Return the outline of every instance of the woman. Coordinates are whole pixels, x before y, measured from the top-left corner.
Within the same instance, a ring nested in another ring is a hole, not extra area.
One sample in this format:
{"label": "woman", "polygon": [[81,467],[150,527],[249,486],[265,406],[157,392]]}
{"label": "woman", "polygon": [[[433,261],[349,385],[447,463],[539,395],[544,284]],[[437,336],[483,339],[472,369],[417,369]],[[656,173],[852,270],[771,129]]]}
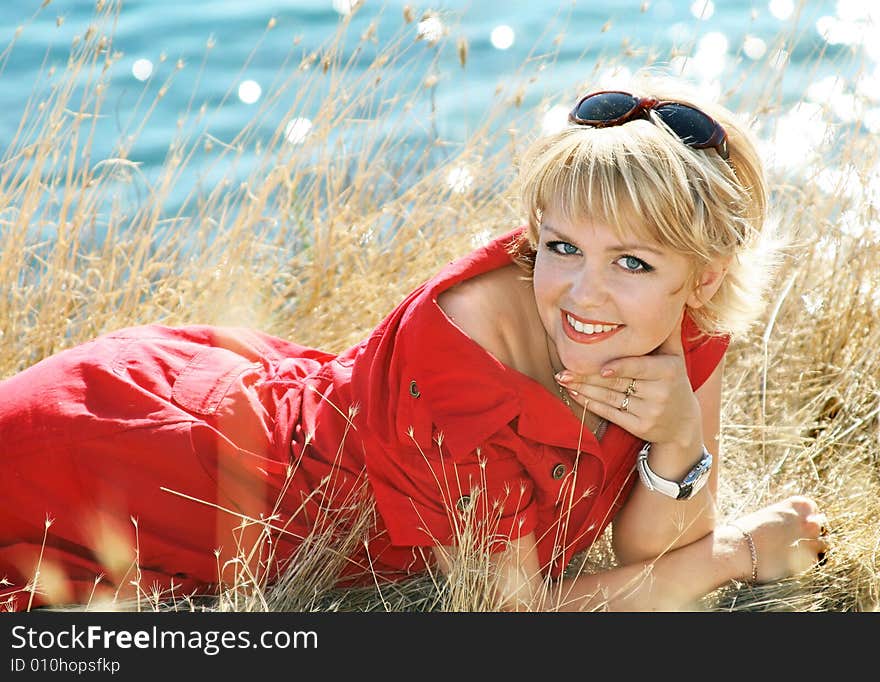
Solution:
{"label": "woman", "polygon": [[[336,356],[246,329],[147,326],[124,330],[58,354],[0,383],[0,448],[9,491],[0,502],[0,568],[9,609],[151,592],[164,598],[216,591],[218,585],[278,576],[291,556],[303,557],[317,533],[340,547],[339,583],[392,580],[432,568],[454,570],[457,553],[473,544],[489,550],[499,605],[506,609],[681,609],[730,580],[771,581],[808,569],[827,552],[823,516],[808,497],[792,497],[728,524],[719,523],[714,504],[720,466],[718,445],[723,359],[730,338],[754,320],[771,264],[759,256],[765,244],[765,185],[754,142],[728,110],[700,104],[674,84],[644,77],[636,93],[594,92],[578,100],[565,130],[537,140],[522,161],[521,188],[529,225],[502,235],[449,266],[409,295],[364,341]],[[611,522],[617,568],[563,578],[571,557],[589,547]]]}

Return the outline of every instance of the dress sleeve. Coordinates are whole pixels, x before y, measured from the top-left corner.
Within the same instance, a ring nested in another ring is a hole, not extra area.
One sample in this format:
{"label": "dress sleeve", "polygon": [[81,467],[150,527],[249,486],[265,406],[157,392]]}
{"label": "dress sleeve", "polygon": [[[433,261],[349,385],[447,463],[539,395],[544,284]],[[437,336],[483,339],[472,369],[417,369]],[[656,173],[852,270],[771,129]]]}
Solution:
{"label": "dress sleeve", "polygon": [[534,484],[515,454],[517,438],[509,426],[470,453],[456,456],[449,453],[439,434],[430,447],[419,445],[387,451],[380,457],[372,457],[368,465],[368,473],[374,493],[378,511],[388,531],[392,544],[402,546],[464,545],[482,542],[492,551],[503,549],[507,542],[534,531],[536,523]]}
{"label": "dress sleeve", "polygon": [[355,363],[351,379],[364,415],[365,461],[379,516],[393,545],[415,547],[458,545],[484,538],[492,550],[504,548],[506,541],[534,531],[536,523],[534,483],[521,461],[528,461],[525,443],[512,425],[520,410],[519,396],[509,380],[509,370],[456,326],[443,312],[436,300],[440,289],[476,273],[510,261],[504,250],[491,258],[479,251],[414,292],[376,329]]}
{"label": "dress sleeve", "polygon": [[711,375],[721,361],[729,346],[730,340],[729,336],[710,336],[700,332],[689,316],[685,316],[682,332],[682,342],[685,353],[685,360],[687,372],[694,392],[701,387]]}

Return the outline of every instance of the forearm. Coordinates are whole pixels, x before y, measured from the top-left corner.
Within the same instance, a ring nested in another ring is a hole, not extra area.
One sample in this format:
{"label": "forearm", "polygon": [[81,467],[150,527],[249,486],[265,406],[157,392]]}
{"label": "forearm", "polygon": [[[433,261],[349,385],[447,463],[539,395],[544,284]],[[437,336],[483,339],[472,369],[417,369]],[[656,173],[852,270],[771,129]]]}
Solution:
{"label": "forearm", "polygon": [[652,561],[644,561],[593,574],[563,579],[554,586],[549,597],[553,608],[565,611],[605,610],[614,611],[675,611],[692,609],[699,599],[733,579],[745,579],[751,575],[751,558],[740,533],[730,527],[720,527],[692,543],[666,553]]}
{"label": "forearm", "polygon": [[[715,502],[719,465],[717,456],[708,484],[690,500],[678,500],[649,489],[640,480],[636,482],[626,502],[615,517],[613,523],[614,548],[619,560],[626,564],[655,557],[663,552],[690,544],[712,531],[717,521]],[[671,480],[681,480],[697,460],[702,449],[701,445],[679,449],[657,445],[651,449],[649,464],[656,473]]]}

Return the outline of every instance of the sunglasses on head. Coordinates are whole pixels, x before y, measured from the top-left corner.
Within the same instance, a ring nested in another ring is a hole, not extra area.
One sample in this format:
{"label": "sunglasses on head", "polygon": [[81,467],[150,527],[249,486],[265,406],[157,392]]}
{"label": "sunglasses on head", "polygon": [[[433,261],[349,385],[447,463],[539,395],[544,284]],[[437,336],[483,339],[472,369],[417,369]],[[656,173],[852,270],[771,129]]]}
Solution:
{"label": "sunglasses on head", "polygon": [[718,122],[697,108],[682,103],[658,100],[654,98],[641,98],[622,91],[601,91],[589,94],[580,99],[569,115],[569,121],[575,124],[599,128],[620,125],[635,119],[643,119],[650,120],[649,111],[653,111],[685,144],[696,149],[714,149],[725,161],[729,159],[726,131]]}

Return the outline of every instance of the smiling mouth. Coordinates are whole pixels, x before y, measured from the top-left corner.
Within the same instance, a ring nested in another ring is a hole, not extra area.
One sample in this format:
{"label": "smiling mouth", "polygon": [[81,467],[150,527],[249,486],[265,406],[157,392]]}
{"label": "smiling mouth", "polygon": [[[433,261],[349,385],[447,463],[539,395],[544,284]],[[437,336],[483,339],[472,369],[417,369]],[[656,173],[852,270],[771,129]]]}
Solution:
{"label": "smiling mouth", "polygon": [[601,321],[591,320],[587,321],[580,318],[577,318],[563,310],[561,311],[563,324],[563,328],[567,336],[578,343],[588,343],[597,342],[608,338],[624,327],[623,325]]}

